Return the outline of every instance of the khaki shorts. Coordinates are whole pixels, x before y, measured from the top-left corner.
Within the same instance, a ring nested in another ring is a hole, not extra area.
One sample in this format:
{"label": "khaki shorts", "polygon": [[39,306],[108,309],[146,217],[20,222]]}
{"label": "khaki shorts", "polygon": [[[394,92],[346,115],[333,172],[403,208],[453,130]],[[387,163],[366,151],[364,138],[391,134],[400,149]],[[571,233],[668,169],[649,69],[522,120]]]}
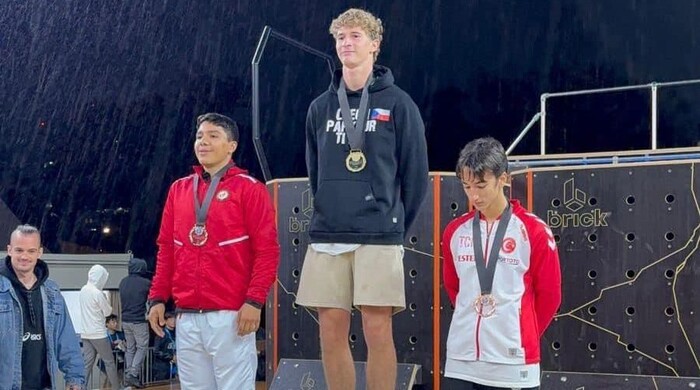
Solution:
{"label": "khaki shorts", "polygon": [[405,294],[403,260],[403,247],[398,245],[361,245],[357,250],[335,256],[314,251],[312,247],[308,246],[302,269],[296,303],[313,309],[324,308],[338,308],[350,311],[353,306],[359,309],[363,305],[371,306],[392,307],[394,314],[405,309]]}

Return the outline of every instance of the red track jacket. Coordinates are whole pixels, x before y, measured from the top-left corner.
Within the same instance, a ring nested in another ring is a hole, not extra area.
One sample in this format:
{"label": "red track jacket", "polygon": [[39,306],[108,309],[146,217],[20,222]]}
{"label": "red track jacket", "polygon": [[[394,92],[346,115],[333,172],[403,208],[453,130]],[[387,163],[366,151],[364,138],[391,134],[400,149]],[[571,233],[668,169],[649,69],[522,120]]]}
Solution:
{"label": "red track jacket", "polygon": [[190,243],[189,232],[195,224],[195,217],[193,193],[194,175],[200,175],[198,193],[201,202],[210,183],[200,178],[204,169],[196,165],[194,174],[175,181],[170,188],[163,213],[161,227],[157,242],[159,247],[156,270],[149,296],[150,300],[167,301],[172,295],[178,309],[197,310],[238,310],[247,299],[264,305],[269,288],[275,280],[279,257],[279,247],[272,202],[265,186],[253,178],[247,175],[247,171],[235,166],[230,168],[219,183],[207,215],[206,224],[209,239],[202,247],[196,247]]}

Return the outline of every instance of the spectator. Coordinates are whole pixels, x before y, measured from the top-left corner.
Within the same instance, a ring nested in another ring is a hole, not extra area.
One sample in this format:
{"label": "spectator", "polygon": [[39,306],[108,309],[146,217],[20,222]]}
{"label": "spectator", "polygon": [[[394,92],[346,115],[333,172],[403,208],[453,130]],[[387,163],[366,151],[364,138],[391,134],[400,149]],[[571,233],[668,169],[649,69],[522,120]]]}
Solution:
{"label": "spectator", "polygon": [[126,339],[126,352],[125,356],[126,366],[124,380],[126,385],[133,386],[139,388],[143,386],[139,377],[148,347],[149,337],[149,329],[146,317],[146,304],[151,283],[147,277],[148,273],[146,262],[138,258],[132,258],[129,263],[129,274],[120,281],[119,291],[122,308],[122,325]]}
{"label": "spectator", "polygon": [[[107,336],[112,348],[112,354],[115,360],[119,377],[123,377],[124,365],[125,358],[124,353],[126,348],[124,332],[119,330],[118,323],[118,316],[113,314],[106,317]],[[98,362],[98,366],[100,370],[100,382],[103,387],[108,387],[108,378],[106,374],[104,363],[101,358]]]}
{"label": "spectator", "polygon": [[56,389],[56,377],[59,370],[62,372],[66,390],[82,390],[84,383],[84,366],[80,353],[80,346],[65,303],[57,284],[49,278],[49,266],[40,259],[43,253],[40,234],[36,227],[28,225],[20,225],[12,232],[7,249],[8,255],[0,266],[0,308],[0,327],[0,389],[27,389],[31,388]]}
{"label": "spectator", "polygon": [[163,329],[164,333],[164,337],[157,336],[154,342],[154,358],[152,371],[154,380],[167,380],[176,376],[177,372],[176,337],[176,319],[174,313],[170,312],[165,314],[166,325]]}
{"label": "spectator", "polygon": [[98,356],[104,361],[106,372],[112,388],[120,388],[120,382],[111,346],[106,334],[105,323],[106,317],[112,314],[112,308],[102,290],[107,282],[109,274],[103,266],[95,265],[89,270],[87,283],[81,289],[79,298],[81,311],[82,326],[81,339],[83,346],[83,357],[85,364],[85,372],[86,382],[90,387],[92,371]]}

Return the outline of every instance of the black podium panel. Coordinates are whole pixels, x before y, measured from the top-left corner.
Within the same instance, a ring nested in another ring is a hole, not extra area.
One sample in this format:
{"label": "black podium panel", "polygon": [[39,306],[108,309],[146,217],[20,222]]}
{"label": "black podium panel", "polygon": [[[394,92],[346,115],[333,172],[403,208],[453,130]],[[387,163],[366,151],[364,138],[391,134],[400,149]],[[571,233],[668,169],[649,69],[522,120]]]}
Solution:
{"label": "black podium panel", "polygon": [[563,372],[546,372],[542,372],[541,389],[571,390],[622,390],[626,389],[633,390],[679,390],[692,389],[700,387],[700,378],[669,377],[638,375],[610,374],[598,374]]}
{"label": "black podium panel", "polygon": [[700,366],[697,358],[700,354],[700,295],[696,287],[700,274],[698,243],[700,239],[700,188],[697,162],[678,163],[534,170],[513,175],[513,194],[525,204],[532,203],[534,212],[550,226],[557,242],[561,260],[563,283],[563,301],[558,316],[545,335],[542,345],[542,366],[545,370],[700,377]]}

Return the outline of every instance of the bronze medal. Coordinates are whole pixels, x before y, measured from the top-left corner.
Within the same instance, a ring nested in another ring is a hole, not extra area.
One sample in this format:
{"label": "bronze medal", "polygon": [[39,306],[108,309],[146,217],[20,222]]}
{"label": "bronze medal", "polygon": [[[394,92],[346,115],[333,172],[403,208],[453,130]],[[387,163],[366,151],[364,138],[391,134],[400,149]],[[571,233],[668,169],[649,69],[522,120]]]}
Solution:
{"label": "bronze medal", "polygon": [[495,315],[497,303],[492,291],[496,267],[499,261],[499,254],[511,216],[512,212],[510,205],[508,205],[501,215],[498,224],[491,249],[489,253],[484,252],[482,241],[480,222],[481,216],[479,211],[475,212],[472,223],[472,240],[474,247],[475,264],[480,288],[480,295],[474,300],[473,307],[479,317],[486,318]]}
{"label": "bronze medal", "polygon": [[486,318],[490,317],[495,314],[496,308],[496,301],[493,295],[489,294],[482,294],[477,297],[473,304],[474,309],[479,316]]}
{"label": "bronze medal", "polygon": [[189,239],[192,245],[197,246],[203,246],[207,242],[208,238],[208,233],[206,229],[205,225],[196,224],[189,233]]}

